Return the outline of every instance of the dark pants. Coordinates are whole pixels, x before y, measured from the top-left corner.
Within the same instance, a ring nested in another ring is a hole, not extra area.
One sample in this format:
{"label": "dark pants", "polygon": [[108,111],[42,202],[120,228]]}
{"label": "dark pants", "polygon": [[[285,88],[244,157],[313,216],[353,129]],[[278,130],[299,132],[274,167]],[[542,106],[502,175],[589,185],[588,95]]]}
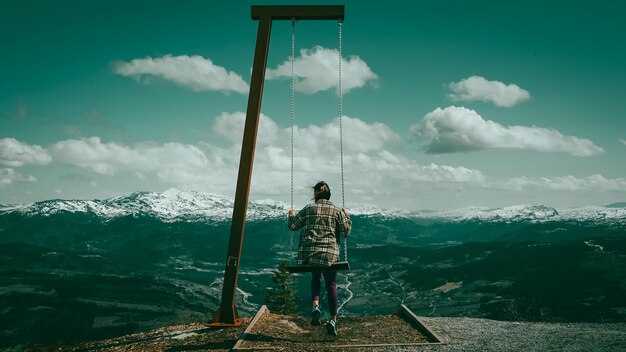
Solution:
{"label": "dark pants", "polygon": [[338,303],[338,298],[336,282],[337,275],[337,271],[325,271],[323,272],[312,272],[311,288],[312,294],[312,299],[318,301],[319,299],[321,288],[321,278],[323,273],[326,288],[327,292],[328,303],[331,316],[337,315]]}

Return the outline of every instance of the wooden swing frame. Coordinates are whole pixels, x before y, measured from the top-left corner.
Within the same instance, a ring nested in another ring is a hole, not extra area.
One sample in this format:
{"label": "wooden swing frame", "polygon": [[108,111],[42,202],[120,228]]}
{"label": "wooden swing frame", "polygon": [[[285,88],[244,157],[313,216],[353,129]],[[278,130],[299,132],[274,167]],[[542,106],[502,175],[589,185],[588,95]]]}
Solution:
{"label": "wooden swing frame", "polygon": [[251,19],[259,21],[246,116],[234,204],[230,236],[227,253],[223,285],[220,305],[215,313],[209,326],[238,326],[243,322],[239,318],[235,302],[236,291],[249,195],[258,126],[266,68],[272,21],[277,20],[344,20],[344,5],[271,5],[267,6],[251,6]]}

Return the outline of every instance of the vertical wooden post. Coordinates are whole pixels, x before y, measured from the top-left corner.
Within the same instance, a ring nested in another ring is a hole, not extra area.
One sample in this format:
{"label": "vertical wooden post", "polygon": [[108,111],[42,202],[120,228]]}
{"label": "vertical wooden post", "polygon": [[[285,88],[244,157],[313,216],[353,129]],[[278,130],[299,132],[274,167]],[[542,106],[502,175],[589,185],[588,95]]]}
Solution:
{"label": "vertical wooden post", "polygon": [[229,245],[228,246],[222,294],[220,307],[213,317],[213,323],[218,323],[232,325],[239,325],[238,315],[235,303],[235,298],[246,216],[256,141],[260,112],[272,21],[270,16],[265,16],[259,19],[259,24],[251,80],[241,153],[233,213]]}

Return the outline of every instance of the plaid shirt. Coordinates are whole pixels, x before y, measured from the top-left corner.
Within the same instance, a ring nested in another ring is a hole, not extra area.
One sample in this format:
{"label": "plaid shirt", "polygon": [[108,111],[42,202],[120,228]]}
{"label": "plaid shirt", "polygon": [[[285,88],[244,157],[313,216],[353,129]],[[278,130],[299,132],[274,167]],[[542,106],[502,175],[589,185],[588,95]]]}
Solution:
{"label": "plaid shirt", "polygon": [[298,261],[298,265],[311,265],[328,266],[339,259],[339,236],[347,236],[350,234],[352,223],[349,217],[339,208],[333,205],[329,200],[319,199],[314,204],[310,204],[306,206],[294,216],[289,216],[288,223],[289,229],[293,231],[301,229],[299,242]]}

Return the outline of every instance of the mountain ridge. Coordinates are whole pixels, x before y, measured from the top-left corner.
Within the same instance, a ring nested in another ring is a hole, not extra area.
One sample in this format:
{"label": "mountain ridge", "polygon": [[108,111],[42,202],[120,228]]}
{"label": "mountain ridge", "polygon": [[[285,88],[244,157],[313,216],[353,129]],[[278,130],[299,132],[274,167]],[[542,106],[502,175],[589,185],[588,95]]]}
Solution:
{"label": "mountain ridge", "polygon": [[[185,191],[174,188],[161,192],[139,191],[103,200],[75,200],[53,199],[28,204],[6,205],[0,204],[0,215],[14,213],[29,216],[47,216],[65,212],[80,213],[90,213],[107,220],[123,216],[139,216],[144,215],[158,218],[166,222],[181,221],[201,222],[206,221],[227,221],[231,219],[235,199],[224,195],[194,191]],[[590,206],[575,208],[556,209],[542,204],[530,204],[514,205],[500,208],[474,207],[440,211],[410,211],[394,209],[383,209],[367,204],[354,204],[350,211],[354,216],[375,216],[389,218],[403,218],[424,219],[440,222],[539,222],[562,221],[586,221],[626,223],[626,208],[616,206],[614,203],[606,206]],[[286,202],[264,199],[249,202],[247,219],[252,221],[284,217],[290,207]]]}

